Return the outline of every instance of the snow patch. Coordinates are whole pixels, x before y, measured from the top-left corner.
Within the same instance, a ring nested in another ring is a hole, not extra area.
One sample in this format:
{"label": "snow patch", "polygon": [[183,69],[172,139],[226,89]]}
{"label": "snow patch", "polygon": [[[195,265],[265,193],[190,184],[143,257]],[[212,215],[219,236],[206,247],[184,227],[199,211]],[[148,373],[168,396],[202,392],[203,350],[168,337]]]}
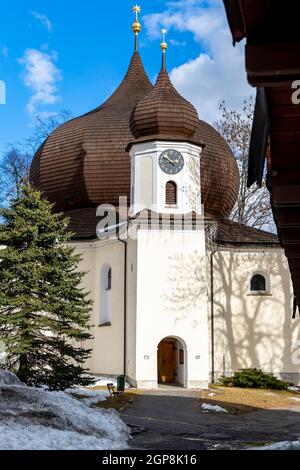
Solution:
{"label": "snow patch", "polygon": [[[105,387],[108,385],[106,384],[112,383],[116,388],[117,386],[117,380],[116,378],[108,377],[91,376],[89,375],[88,377],[94,380],[93,384],[89,385],[88,387],[90,388],[103,386]],[[125,384],[125,388],[130,388],[130,384],[126,382]]]}
{"label": "snow patch", "polygon": [[9,371],[5,370],[0,370],[0,387],[5,386],[21,386],[25,387],[26,385],[20,381],[18,377],[13,373]]}
{"label": "snow patch", "polygon": [[[43,389],[24,386],[14,374],[0,371],[0,450],[108,450],[112,449],[116,450],[128,448],[128,443],[130,436],[130,432],[115,410],[108,410],[97,408],[92,409],[85,403],[70,396],[64,392],[51,392]],[[104,396],[97,391],[97,398],[94,392],[88,391],[86,400],[100,400]]]}
{"label": "snow patch", "polygon": [[247,450],[300,450],[300,441],[281,441],[283,442],[279,442],[268,445],[257,447],[253,447]]}
{"label": "snow patch", "polygon": [[203,403],[201,406],[201,408],[205,411],[215,412],[219,412],[228,413],[228,411],[218,405],[212,405],[207,403]]}

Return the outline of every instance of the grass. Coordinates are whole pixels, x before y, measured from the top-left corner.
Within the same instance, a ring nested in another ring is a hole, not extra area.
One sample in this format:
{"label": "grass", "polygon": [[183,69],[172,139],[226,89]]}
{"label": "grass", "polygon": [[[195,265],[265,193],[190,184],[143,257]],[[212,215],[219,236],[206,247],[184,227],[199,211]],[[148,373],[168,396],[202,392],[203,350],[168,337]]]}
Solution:
{"label": "grass", "polygon": [[[217,404],[225,409],[232,414],[239,414],[252,412],[258,409],[288,409],[300,407],[300,402],[295,401],[291,398],[300,397],[300,393],[298,392],[281,391],[264,389],[257,389],[230,387],[230,388],[218,385],[211,385],[209,389],[201,392],[201,403],[209,403],[213,405]],[[213,396],[209,395],[213,393],[215,394]]]}
{"label": "grass", "polygon": [[126,407],[132,403],[138,398],[138,394],[136,393],[129,392],[125,391],[125,392],[118,395],[112,397],[108,397],[105,401],[100,401],[96,406],[100,408],[104,408],[107,409],[111,408],[115,409],[119,411],[123,411]]}
{"label": "grass", "polygon": [[272,442],[268,441],[252,441],[248,442],[247,441],[243,442],[243,445],[249,447],[261,447],[272,444]]}

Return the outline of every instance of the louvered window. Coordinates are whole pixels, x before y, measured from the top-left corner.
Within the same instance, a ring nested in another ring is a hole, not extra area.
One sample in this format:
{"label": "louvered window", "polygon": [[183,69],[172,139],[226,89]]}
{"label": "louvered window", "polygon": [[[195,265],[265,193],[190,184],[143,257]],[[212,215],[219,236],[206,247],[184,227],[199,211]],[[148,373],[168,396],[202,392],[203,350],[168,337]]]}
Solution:
{"label": "louvered window", "polygon": [[171,181],[168,181],[166,185],[166,205],[176,205],[177,203],[177,186],[175,182]]}
{"label": "louvered window", "polygon": [[253,275],[250,281],[250,291],[258,291],[262,292],[266,291],[266,280],[264,276],[260,274],[257,274]]}

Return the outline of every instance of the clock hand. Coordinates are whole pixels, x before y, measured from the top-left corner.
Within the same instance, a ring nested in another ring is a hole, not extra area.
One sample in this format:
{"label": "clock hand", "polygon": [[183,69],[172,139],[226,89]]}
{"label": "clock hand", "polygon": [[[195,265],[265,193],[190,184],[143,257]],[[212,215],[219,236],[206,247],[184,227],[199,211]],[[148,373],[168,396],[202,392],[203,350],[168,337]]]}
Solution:
{"label": "clock hand", "polygon": [[177,159],[178,160],[171,160],[169,157],[165,156],[163,157],[168,161],[174,166],[175,164],[179,164],[181,162]]}
{"label": "clock hand", "polygon": [[173,164],[173,160],[172,160],[166,155],[164,155],[164,159],[168,161],[172,164]]}

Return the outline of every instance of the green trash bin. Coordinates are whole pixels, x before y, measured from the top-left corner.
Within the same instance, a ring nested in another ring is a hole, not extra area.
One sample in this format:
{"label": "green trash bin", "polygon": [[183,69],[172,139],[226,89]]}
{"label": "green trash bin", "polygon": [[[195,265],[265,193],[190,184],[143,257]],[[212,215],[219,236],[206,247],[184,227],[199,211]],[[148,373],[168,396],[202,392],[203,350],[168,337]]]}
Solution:
{"label": "green trash bin", "polygon": [[120,375],[122,376],[117,377],[117,391],[120,392],[124,392],[125,390],[125,377],[124,375]]}

